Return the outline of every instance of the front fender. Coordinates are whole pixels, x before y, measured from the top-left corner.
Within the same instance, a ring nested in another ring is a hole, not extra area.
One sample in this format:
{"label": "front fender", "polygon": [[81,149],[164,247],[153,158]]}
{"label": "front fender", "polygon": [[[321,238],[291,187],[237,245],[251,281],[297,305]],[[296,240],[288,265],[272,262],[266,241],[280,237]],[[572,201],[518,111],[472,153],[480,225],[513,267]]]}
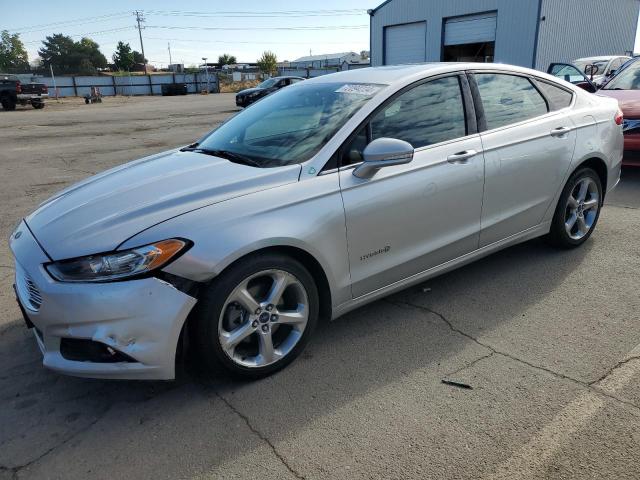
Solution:
{"label": "front fender", "polygon": [[250,194],[196,210],[168,220],[133,237],[120,247],[124,249],[168,238],[179,237],[190,239],[194,244],[192,248],[177,260],[165,268],[166,272],[199,282],[206,282],[218,275],[233,262],[255,251],[270,247],[293,247],[304,251],[316,259],[323,269],[328,281],[334,306],[351,299],[350,278],[346,239],[344,211],[340,193],[337,173]]}

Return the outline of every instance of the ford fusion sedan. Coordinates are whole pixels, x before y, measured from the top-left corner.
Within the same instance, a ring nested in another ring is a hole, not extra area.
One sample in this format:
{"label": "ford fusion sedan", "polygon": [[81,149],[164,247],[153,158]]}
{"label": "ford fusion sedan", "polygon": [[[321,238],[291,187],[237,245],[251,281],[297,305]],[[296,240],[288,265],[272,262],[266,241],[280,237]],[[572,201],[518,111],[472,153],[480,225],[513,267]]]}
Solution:
{"label": "ford fusion sedan", "polygon": [[260,99],[276,91],[285,87],[305,80],[304,78],[292,76],[285,76],[269,78],[256,86],[256,87],[243,90],[236,94],[236,105],[242,107],[246,107]]}
{"label": "ford fusion sedan", "polygon": [[605,196],[618,183],[623,149],[622,116],[614,99],[598,97],[541,72],[503,65],[438,63],[374,68],[342,72],[302,82],[268,96],[191,145],[137,160],[82,181],[52,197],[21,221],[9,240],[16,266],[15,283],[18,300],[48,368],[70,375],[109,378],[174,379],[177,351],[183,347],[196,349],[204,366],[215,369],[221,366],[238,375],[261,377],[278,370],[296,358],[307,345],[319,320],[335,318],[364,304],[514,244],[544,235],[563,249],[581,246],[595,230]]}

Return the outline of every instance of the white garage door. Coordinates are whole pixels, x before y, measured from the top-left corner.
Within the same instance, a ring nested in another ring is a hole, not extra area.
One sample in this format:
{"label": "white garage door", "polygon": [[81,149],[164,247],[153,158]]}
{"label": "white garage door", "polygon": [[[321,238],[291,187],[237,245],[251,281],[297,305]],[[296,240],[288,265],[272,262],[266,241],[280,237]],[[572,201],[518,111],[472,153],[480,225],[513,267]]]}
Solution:
{"label": "white garage door", "polygon": [[445,25],[444,46],[454,45],[459,45],[475,43],[495,42],[497,22],[497,15],[495,11],[487,13],[447,19]]}
{"label": "white garage door", "polygon": [[425,62],[426,58],[426,22],[417,22],[408,24],[389,26],[385,27],[384,32],[384,40],[385,44],[384,53],[384,65]]}

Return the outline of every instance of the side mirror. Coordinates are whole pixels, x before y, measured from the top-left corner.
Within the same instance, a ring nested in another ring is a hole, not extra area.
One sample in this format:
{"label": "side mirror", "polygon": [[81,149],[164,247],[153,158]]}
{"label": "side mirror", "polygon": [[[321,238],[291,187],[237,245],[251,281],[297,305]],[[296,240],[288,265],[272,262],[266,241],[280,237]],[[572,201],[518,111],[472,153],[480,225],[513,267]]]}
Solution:
{"label": "side mirror", "polygon": [[362,153],[364,162],[353,171],[353,175],[363,179],[372,177],[381,168],[398,165],[406,164],[412,161],[414,153],[414,147],[409,143],[401,140],[389,138],[378,138],[369,143]]}
{"label": "side mirror", "polygon": [[590,80],[593,81],[593,79],[594,75],[598,74],[599,70],[600,70],[598,66],[594,64],[590,64],[585,67],[585,74],[590,77]]}

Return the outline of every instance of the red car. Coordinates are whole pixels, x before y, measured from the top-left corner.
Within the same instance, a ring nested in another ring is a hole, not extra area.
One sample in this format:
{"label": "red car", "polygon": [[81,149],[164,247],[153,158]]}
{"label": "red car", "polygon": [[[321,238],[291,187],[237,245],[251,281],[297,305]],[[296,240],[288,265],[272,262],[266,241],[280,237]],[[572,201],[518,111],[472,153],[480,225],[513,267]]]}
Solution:
{"label": "red car", "polygon": [[623,166],[629,166],[640,167],[640,61],[630,61],[620,69],[618,73],[603,85],[600,90],[575,66],[567,64],[552,64],[549,68],[548,73],[563,79],[597,95],[609,97],[617,99],[624,116],[623,124],[624,140],[624,153]]}
{"label": "red car", "polygon": [[624,133],[624,143],[625,151],[623,165],[640,167],[640,62],[637,61],[622,70],[608,82],[597,93],[598,95],[611,97],[617,99],[624,115],[623,129]]}

